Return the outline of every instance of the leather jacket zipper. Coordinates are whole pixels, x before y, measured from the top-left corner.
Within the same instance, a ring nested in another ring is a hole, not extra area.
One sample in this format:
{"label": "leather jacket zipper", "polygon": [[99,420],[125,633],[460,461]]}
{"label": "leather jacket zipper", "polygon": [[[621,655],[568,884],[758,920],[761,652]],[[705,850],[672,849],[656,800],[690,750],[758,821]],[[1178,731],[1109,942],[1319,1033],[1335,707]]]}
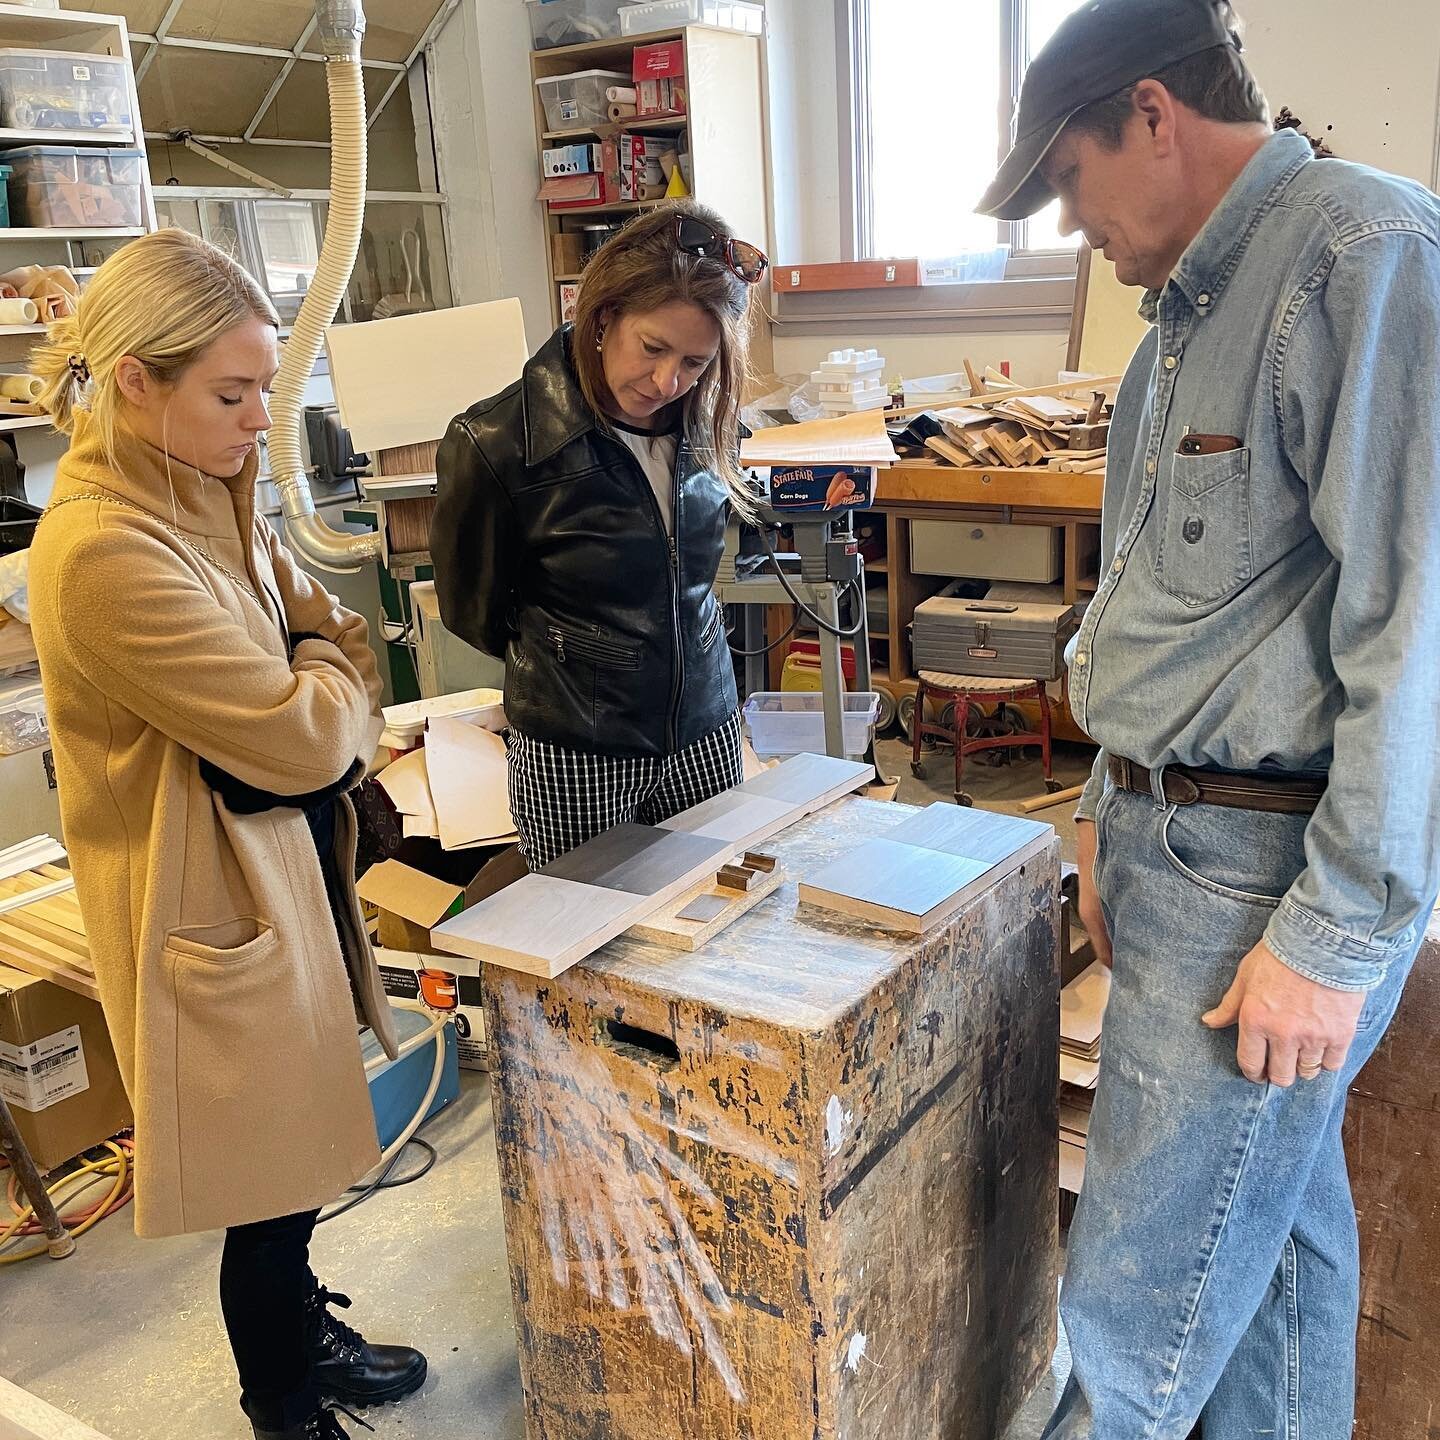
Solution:
{"label": "leather jacket zipper", "polygon": [[551,625],[545,631],[546,639],[563,665],[571,656],[610,668],[625,669],[639,669],[641,656],[639,647],[607,638],[598,633]]}

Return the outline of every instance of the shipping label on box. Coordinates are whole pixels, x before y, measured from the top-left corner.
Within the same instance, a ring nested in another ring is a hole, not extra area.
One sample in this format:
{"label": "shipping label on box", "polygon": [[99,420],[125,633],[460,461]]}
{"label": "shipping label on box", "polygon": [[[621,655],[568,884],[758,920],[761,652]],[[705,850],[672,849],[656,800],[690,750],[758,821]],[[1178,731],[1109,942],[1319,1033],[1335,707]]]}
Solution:
{"label": "shipping label on box", "polygon": [[52,1035],[20,1045],[0,1041],[0,1095],[10,1104],[30,1113],[37,1113],[89,1089],[89,1079],[79,1025],[73,1025]]}
{"label": "shipping label on box", "polygon": [[548,148],[542,152],[543,175],[547,178],[566,175],[599,173],[603,167],[603,148],[600,143],[590,144],[578,144]]}
{"label": "shipping label on box", "polygon": [[875,467],[815,464],[802,466],[771,467],[770,504],[774,509],[820,510],[866,508],[872,503],[876,480]]}
{"label": "shipping label on box", "polygon": [[422,1002],[430,1011],[451,1016],[455,1027],[459,1063],[463,1068],[482,1071],[490,1069],[481,984],[479,976],[458,976],[431,962],[436,957],[376,947],[375,953],[385,994],[394,999]]}

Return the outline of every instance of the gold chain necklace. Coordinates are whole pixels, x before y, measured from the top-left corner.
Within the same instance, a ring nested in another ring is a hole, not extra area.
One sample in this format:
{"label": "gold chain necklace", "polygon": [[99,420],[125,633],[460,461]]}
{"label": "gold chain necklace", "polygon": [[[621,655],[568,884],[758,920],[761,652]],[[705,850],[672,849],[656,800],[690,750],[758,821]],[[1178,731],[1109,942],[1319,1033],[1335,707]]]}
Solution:
{"label": "gold chain necklace", "polygon": [[230,569],[176,527],[148,510],[115,494],[101,491],[93,491],[73,494],[51,502],[47,507],[42,518],[61,506],[75,501],[90,500],[116,504],[134,511],[154,521],[219,572],[241,588],[270,619],[270,612],[260,599],[249,580]]}

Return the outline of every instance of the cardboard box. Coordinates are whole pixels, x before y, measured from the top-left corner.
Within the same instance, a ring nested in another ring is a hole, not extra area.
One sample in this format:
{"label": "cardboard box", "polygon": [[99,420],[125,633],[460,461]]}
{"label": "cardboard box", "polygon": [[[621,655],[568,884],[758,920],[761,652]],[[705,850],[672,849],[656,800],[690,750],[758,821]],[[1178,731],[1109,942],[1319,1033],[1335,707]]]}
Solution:
{"label": "cardboard box", "polygon": [[603,148],[600,143],[588,144],[578,144],[547,148],[542,151],[542,173],[547,178],[568,175],[598,173],[603,169]]}
{"label": "cardboard box", "polygon": [[683,79],[640,80],[636,82],[638,118],[654,118],[662,116],[685,114],[687,107],[687,92],[685,83]]}
{"label": "cardboard box", "polygon": [[684,43],[681,39],[667,42],[636,46],[633,53],[632,75],[636,82],[664,79],[681,79],[685,73]]}
{"label": "cardboard box", "polygon": [[[361,900],[374,905],[379,913],[378,940],[383,948],[433,955],[438,953],[429,933],[441,921],[490,896],[527,872],[516,846],[508,846],[497,854],[491,849],[449,853],[444,862],[452,870],[448,878],[434,875],[407,861],[432,852],[432,842],[406,841],[399,852],[408,859],[394,858],[375,864],[360,877],[356,889]],[[467,857],[474,861],[467,879],[456,878],[464,875]]]}
{"label": "cardboard box", "polygon": [[872,502],[875,488],[876,474],[874,467],[814,464],[802,466],[771,467],[771,508],[807,510],[868,508]]}
{"label": "cardboard box", "polygon": [[675,150],[674,140],[628,134],[621,134],[618,138],[620,171],[620,191],[623,202],[662,198],[666,184],[665,175],[660,162],[662,156]]}
{"label": "cardboard box", "polygon": [[431,963],[429,955],[377,947],[376,956],[385,993],[393,999],[418,1001],[437,1013],[446,1013],[453,1017],[460,1067],[471,1070],[487,1071],[490,1067],[480,978],[473,976],[456,976]]}
{"label": "cardboard box", "polygon": [[0,1091],[39,1170],[49,1171],[134,1124],[132,1112],[120,1077],[104,1015],[98,1003],[12,968],[0,965]]}

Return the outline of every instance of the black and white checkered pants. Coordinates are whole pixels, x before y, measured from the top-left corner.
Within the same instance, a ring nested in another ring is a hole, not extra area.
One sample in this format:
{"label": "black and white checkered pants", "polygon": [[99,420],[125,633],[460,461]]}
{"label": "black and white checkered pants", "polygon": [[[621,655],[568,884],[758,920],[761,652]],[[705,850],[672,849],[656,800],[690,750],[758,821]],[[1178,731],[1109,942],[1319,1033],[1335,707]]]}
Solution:
{"label": "black and white checkered pants", "polygon": [[623,758],[559,746],[525,736],[512,727],[508,732],[507,751],[510,805],[522,852],[532,872],[615,825],[630,822],[654,825],[740,783],[742,776],[741,716],[737,711],[726,724],[671,756]]}

